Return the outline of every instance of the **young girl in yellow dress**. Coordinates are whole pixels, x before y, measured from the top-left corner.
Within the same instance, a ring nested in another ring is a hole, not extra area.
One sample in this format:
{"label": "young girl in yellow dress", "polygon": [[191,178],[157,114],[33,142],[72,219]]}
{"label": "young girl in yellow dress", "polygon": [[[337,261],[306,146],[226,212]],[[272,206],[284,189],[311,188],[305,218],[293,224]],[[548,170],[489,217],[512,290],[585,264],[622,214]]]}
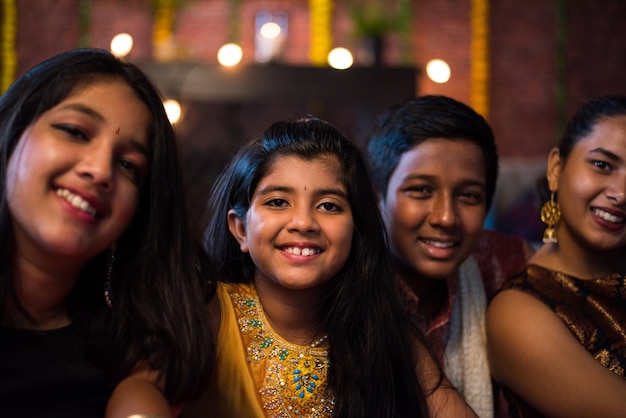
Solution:
{"label": "young girl in yellow dress", "polygon": [[276,122],[266,130],[262,138],[244,147],[220,176],[210,196],[207,247],[219,278],[218,298],[213,301],[211,320],[217,336],[217,357],[212,382],[200,401],[183,411],[184,417],[203,417],[209,414],[222,417],[313,417],[476,416],[444,377],[422,341],[422,336],[410,326],[395,295],[383,228],[374,192],[359,150],[330,124],[314,117]]}

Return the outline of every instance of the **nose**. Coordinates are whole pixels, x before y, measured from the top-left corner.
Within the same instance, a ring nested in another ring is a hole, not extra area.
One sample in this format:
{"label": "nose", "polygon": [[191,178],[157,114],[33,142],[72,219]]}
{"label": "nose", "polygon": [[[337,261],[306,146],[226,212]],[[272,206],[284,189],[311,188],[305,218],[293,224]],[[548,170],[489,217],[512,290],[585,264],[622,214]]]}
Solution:
{"label": "nose", "polygon": [[626,203],[626,175],[618,181],[611,183],[605,190],[605,194],[608,199],[612,202],[617,205],[621,205]]}
{"label": "nose", "polygon": [[450,228],[455,226],[458,219],[454,196],[447,194],[438,194],[433,199],[429,221],[431,225],[446,228]]}
{"label": "nose", "polygon": [[113,150],[105,144],[98,144],[94,141],[86,147],[81,154],[80,161],[76,167],[79,176],[94,183],[99,188],[106,191],[112,190],[113,186]]}
{"label": "nose", "polygon": [[315,214],[315,209],[310,207],[307,205],[299,205],[292,208],[291,215],[287,229],[291,232],[315,232],[319,230],[319,226]]}

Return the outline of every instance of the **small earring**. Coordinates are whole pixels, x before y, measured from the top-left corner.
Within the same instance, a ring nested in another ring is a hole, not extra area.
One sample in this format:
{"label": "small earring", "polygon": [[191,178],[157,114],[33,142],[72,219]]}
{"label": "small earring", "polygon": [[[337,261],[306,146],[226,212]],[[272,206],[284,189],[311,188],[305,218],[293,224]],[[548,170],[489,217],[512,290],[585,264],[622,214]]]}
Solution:
{"label": "small earring", "polygon": [[114,280],[115,272],[115,245],[110,250],[110,255],[109,259],[107,263],[107,273],[105,282],[104,287],[104,299],[106,304],[108,308],[112,308],[113,304],[112,280]]}
{"label": "small earring", "polygon": [[548,201],[542,206],[540,215],[541,217],[541,221],[547,225],[545,232],[544,230],[543,241],[545,243],[556,243],[558,242],[557,238],[555,234],[555,228],[556,224],[560,221],[561,215],[561,211],[559,205],[555,200],[555,195],[553,191],[551,194],[550,200]]}

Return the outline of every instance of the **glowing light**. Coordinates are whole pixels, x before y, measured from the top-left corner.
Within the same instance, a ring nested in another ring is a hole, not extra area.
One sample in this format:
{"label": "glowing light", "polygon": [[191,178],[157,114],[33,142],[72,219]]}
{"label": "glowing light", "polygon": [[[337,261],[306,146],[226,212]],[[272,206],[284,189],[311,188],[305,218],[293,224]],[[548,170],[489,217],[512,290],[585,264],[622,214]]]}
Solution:
{"label": "glowing light", "polygon": [[264,24],[263,24],[259,30],[260,35],[268,39],[274,39],[281,35],[281,26],[274,22],[268,22]]}
{"label": "glowing light", "polygon": [[451,75],[451,71],[449,65],[444,61],[440,59],[433,59],[427,63],[426,70],[428,77],[433,81],[437,83],[445,83],[449,80]]}
{"label": "glowing light", "polygon": [[331,50],[328,55],[328,62],[331,67],[342,70],[351,67],[353,63],[353,57],[350,51],[345,48],[339,47]]}
{"label": "glowing light", "polygon": [[180,120],[182,113],[182,109],[180,104],[177,100],[169,99],[163,102],[164,107],[168,118],[171,124],[175,124]]}
{"label": "glowing light", "polygon": [[242,60],[243,54],[242,49],[239,45],[232,43],[227,43],[219,49],[217,57],[218,61],[221,65],[230,67],[238,64]]}
{"label": "glowing light", "polygon": [[132,49],[133,45],[133,39],[131,35],[127,33],[120,33],[113,37],[110,45],[111,53],[118,57],[124,57],[129,54]]}

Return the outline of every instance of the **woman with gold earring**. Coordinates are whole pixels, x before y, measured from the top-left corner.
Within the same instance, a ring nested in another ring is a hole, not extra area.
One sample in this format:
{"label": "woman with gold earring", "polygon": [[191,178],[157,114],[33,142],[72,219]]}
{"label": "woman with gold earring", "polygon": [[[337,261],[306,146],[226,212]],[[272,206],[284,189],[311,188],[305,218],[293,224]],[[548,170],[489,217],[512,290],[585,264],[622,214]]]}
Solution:
{"label": "woman with gold earring", "polygon": [[551,196],[541,210],[541,219],[547,226],[543,245],[531,259],[524,270],[511,278],[490,304],[487,315],[487,327],[490,369],[495,379],[507,387],[514,417],[540,416],[561,417],[626,417],[626,240],[626,96],[604,96],[589,101],[573,116],[558,147],[551,150],[548,158],[547,183]]}

